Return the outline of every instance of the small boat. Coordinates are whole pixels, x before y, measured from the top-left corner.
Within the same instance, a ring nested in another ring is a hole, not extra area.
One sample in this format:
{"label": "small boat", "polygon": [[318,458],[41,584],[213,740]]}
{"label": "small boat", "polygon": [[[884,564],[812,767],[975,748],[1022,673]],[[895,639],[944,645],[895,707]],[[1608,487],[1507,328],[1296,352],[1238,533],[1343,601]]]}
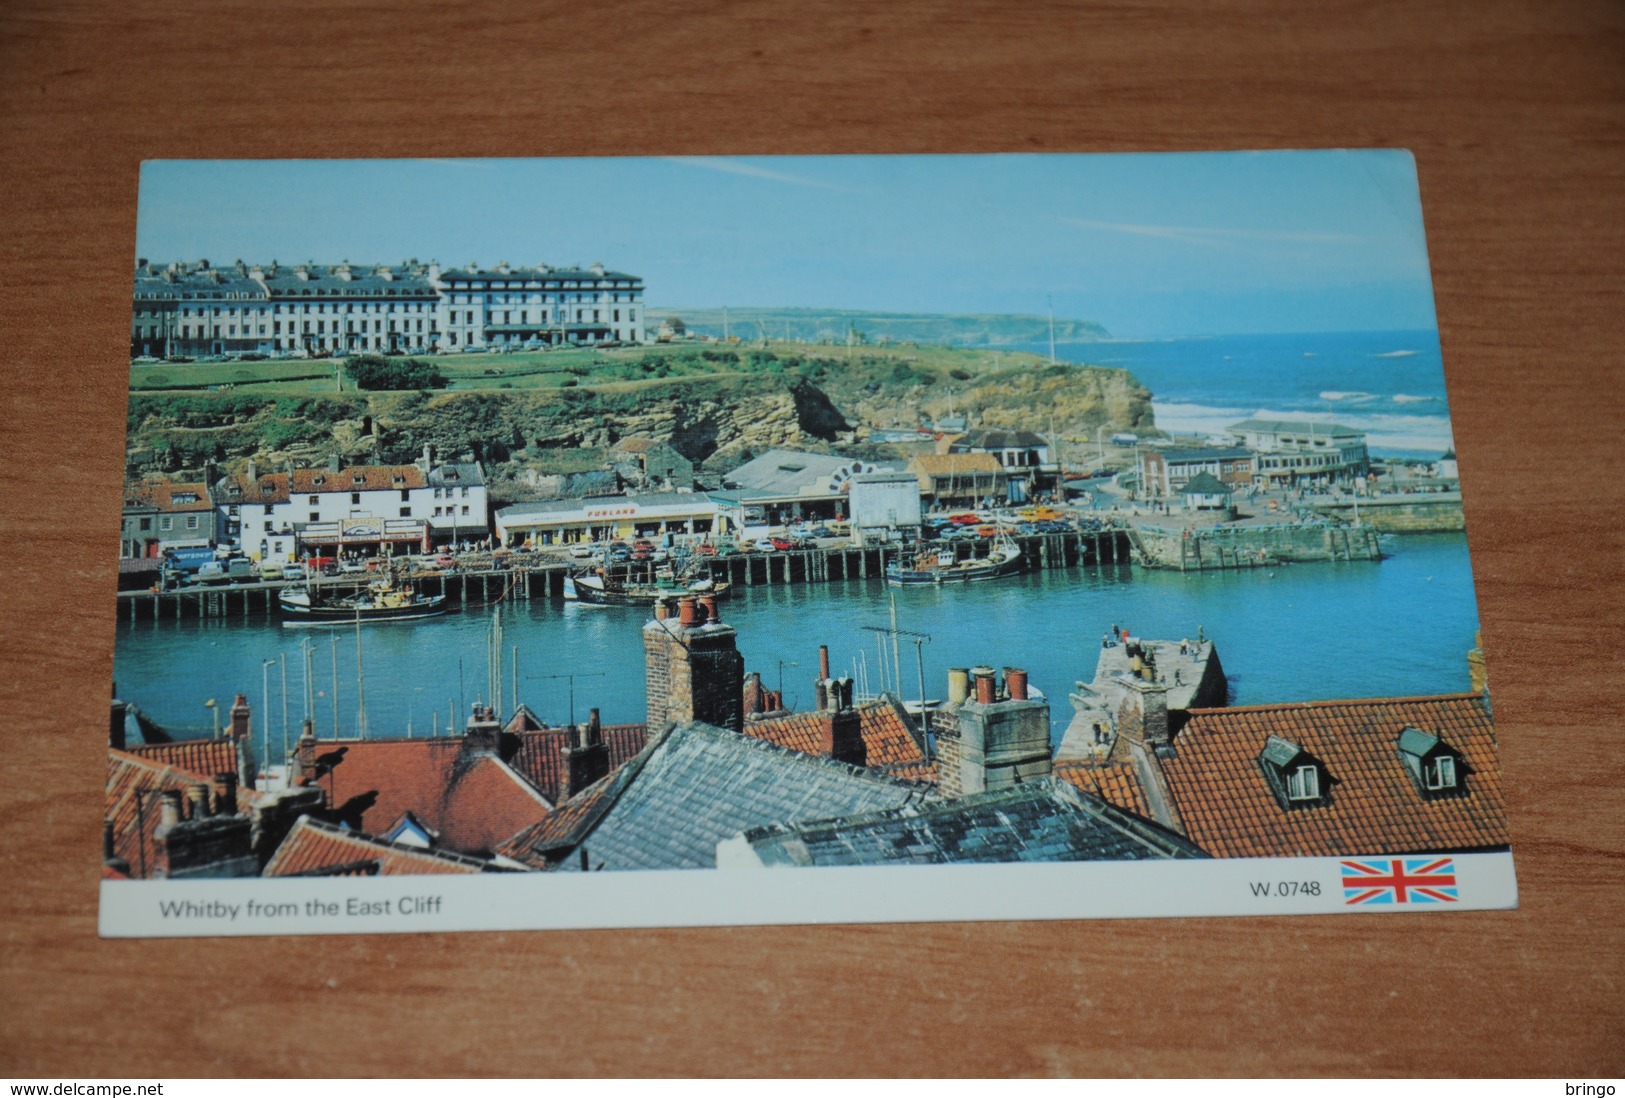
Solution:
{"label": "small boat", "polygon": [[689,595],[725,597],[732,584],[725,581],[719,582],[707,577],[685,582],[669,570],[662,570],[653,582],[629,583],[609,577],[602,569],[570,576],[566,583],[565,597],[594,605],[651,606],[659,599]]}
{"label": "small boat", "polygon": [[384,620],[403,620],[427,617],[445,612],[445,596],[422,594],[391,576],[371,580],[365,589],[348,595],[331,598],[323,597],[310,588],[285,588],[278,599],[283,611],[293,617],[286,624],[310,623],[339,624]]}
{"label": "small boat", "polygon": [[887,583],[893,586],[931,585],[992,579],[1014,574],[1021,570],[1023,557],[1021,548],[1004,537],[995,537],[988,556],[959,560],[952,549],[928,549],[918,553],[910,562],[894,561],[888,564],[886,571]]}

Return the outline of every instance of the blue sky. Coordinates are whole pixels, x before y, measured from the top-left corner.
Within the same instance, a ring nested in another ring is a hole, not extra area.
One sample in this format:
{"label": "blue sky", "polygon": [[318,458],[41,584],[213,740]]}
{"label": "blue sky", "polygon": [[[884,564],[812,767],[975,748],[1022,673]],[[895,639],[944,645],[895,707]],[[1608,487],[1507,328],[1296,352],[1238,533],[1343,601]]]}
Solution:
{"label": "blue sky", "polygon": [[472,160],[156,161],[143,165],[136,253],[149,260],[397,262],[410,256],[450,264],[602,263],[644,277],[651,306],[793,306],[887,311],[1045,313],[1097,321],[1121,339],[1258,332],[1432,329],[1435,319],[1414,163],[1403,150],[1066,155]]}

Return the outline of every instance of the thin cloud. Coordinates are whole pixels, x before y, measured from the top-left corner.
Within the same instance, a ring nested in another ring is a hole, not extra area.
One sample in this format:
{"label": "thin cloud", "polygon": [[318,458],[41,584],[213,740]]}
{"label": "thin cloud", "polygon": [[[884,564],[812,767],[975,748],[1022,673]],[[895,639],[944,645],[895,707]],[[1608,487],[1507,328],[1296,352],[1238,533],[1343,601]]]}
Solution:
{"label": "thin cloud", "polygon": [[1359,242],[1360,237],[1348,234],[1149,225],[1106,222],[1061,216],[1057,219],[1065,223],[1092,230],[1115,232],[1210,246],[1222,246],[1243,242],[1273,242],[1331,244]]}
{"label": "thin cloud", "polygon": [[851,188],[820,180],[783,173],[733,159],[708,157],[666,157],[669,162],[773,181],[845,192],[851,192]]}

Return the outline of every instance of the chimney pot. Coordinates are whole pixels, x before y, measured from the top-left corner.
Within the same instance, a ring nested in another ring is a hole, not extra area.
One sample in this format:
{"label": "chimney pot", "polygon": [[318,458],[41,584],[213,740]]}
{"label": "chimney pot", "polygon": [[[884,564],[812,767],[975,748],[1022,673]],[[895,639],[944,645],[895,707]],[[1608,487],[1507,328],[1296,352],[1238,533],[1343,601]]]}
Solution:
{"label": "chimney pot", "polygon": [[819,676],[821,680],[828,680],[831,676],[829,654],[829,649],[827,645],[819,645]]}
{"label": "chimney pot", "polygon": [[700,607],[703,613],[703,620],[712,623],[720,624],[719,604],[715,595],[707,594],[700,597]]}
{"label": "chimney pot", "polygon": [[1028,699],[1028,679],[1027,672],[1023,669],[1007,667],[1005,671],[1005,679],[1010,700],[1024,701]]}
{"label": "chimney pot", "polygon": [[691,596],[684,596],[679,601],[679,623],[685,629],[695,627],[697,619],[697,600]]}
{"label": "chimney pot", "polygon": [[970,673],[968,669],[962,668],[950,668],[948,672],[948,693],[947,702],[951,705],[958,705],[966,701],[969,696]]}
{"label": "chimney pot", "polygon": [[972,668],[971,673],[974,677],[976,686],[976,700],[983,705],[990,705],[996,703],[996,679],[994,670],[989,667]]}
{"label": "chimney pot", "polygon": [[656,621],[664,621],[668,619],[670,615],[670,606],[666,599],[662,598],[657,598],[654,604],[654,617]]}
{"label": "chimney pot", "polygon": [[179,824],[181,817],[181,810],[182,794],[177,790],[163,790],[160,794],[160,827],[171,828]]}
{"label": "chimney pot", "polygon": [[196,783],[188,786],[187,795],[190,805],[190,817],[194,820],[199,820],[207,818],[211,815],[209,803],[209,791],[208,786],[202,783]]}

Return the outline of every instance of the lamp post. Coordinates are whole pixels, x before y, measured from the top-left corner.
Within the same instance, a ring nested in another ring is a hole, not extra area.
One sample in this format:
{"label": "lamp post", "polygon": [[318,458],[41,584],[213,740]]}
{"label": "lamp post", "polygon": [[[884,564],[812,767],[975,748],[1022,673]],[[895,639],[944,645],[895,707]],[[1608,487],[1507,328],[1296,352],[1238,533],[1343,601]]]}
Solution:
{"label": "lamp post", "polygon": [[263,757],[268,767],[270,758],[269,735],[269,669],[278,662],[274,659],[262,659],[262,717],[264,730],[263,735]]}
{"label": "lamp post", "polygon": [[219,738],[219,730],[218,707],[215,699],[212,698],[205,701],[204,707],[210,711],[214,738]]}

